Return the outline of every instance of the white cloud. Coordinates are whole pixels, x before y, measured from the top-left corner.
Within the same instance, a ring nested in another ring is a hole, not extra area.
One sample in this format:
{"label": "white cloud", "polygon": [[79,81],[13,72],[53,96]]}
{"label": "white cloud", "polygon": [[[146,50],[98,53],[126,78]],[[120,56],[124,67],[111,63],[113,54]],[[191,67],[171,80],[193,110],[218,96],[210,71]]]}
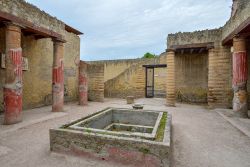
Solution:
{"label": "white cloud", "polygon": [[167,34],[182,31],[189,31],[219,27],[223,25],[229,17],[230,11],[231,0],[206,0],[202,1],[198,0],[153,0],[94,0],[69,0],[29,0],[28,1],[37,5],[42,9],[84,32],[86,34],[82,37],[81,58],[87,60],[109,59],[126,58],[130,58],[142,56],[146,52],[152,52],[158,54],[164,51],[167,46],[165,46]]}

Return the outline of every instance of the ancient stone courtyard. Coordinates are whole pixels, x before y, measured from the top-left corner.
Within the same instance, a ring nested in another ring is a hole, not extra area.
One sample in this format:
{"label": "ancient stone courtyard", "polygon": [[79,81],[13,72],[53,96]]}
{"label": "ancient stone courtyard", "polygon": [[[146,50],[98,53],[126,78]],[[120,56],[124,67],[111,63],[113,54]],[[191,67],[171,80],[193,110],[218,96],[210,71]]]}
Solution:
{"label": "ancient stone courtyard", "polygon": [[[135,101],[144,104],[145,109],[168,110],[173,114],[172,126],[173,128],[173,145],[172,166],[177,167],[205,167],[209,166],[218,167],[236,167],[234,166],[248,167],[250,164],[249,155],[250,157],[250,138],[240,130],[236,128],[222,117],[214,110],[209,110],[206,106],[202,106],[182,104],[177,104],[177,108],[166,107],[163,99],[154,98],[156,99],[139,99]],[[119,99],[105,99],[104,103],[91,102],[84,110],[75,103],[66,104],[64,113],[50,113],[50,107],[46,107],[25,111],[25,119],[22,123],[9,126],[0,125],[0,161],[1,167],[8,167],[17,166],[21,167],[34,166],[47,166],[45,167],[54,166],[67,167],[86,166],[107,167],[112,166],[116,167],[125,165],[119,164],[119,165],[87,158],[83,157],[76,157],[50,152],[49,145],[49,137],[48,132],[50,128],[54,128],[60,125],[90,114],[108,106],[115,107],[122,107],[131,108],[131,105],[127,105],[125,100]],[[246,123],[250,126],[250,120]]]}
{"label": "ancient stone courtyard", "polygon": [[[220,25],[211,26],[216,19],[207,21],[210,29],[203,28],[195,32],[196,24],[192,25],[191,33],[185,22],[186,15],[177,15],[173,10],[185,3],[176,1],[175,7],[166,0],[159,0],[157,9],[139,11],[132,2],[128,4],[135,12],[132,16],[136,13],[145,16],[135,21],[147,20],[144,27],[140,25],[129,27],[125,27],[131,22],[124,17],[118,18],[109,8],[114,2],[113,9],[120,8],[119,14],[123,14],[124,3],[117,4],[117,0],[103,4],[94,4],[84,1],[81,10],[92,4],[94,8],[77,19],[72,17],[80,10],[80,0],[77,9],[68,10],[68,6],[62,3],[51,5],[54,13],[63,4],[67,7],[67,16],[59,16],[66,20],[60,20],[41,9],[32,4],[42,0],[0,0],[0,167],[30,167],[78,166],[115,167],[119,166],[160,167],[250,167],[250,161],[250,81],[250,0],[227,0],[231,5],[227,12],[228,17],[221,20]],[[186,8],[191,13],[203,2],[200,13],[195,15],[191,20],[199,22],[196,16],[209,16],[221,1],[214,1],[211,5],[202,1],[194,3],[189,1]],[[126,58],[125,54],[136,54],[136,47],[142,49],[159,49],[157,55],[147,52],[130,59]],[[149,28],[157,20],[163,23],[167,22],[169,29],[163,33],[157,32],[160,25]],[[114,26],[117,30],[122,29],[133,33],[128,35],[124,32],[116,33],[111,30]],[[110,55],[116,53],[116,58],[104,60],[105,54]],[[99,43],[105,36],[109,36],[113,40]],[[140,29],[140,34],[142,41],[132,34],[137,33],[136,29]],[[153,37],[147,43],[145,38],[149,32]],[[171,16],[170,21],[162,19],[161,15]],[[98,17],[106,19],[100,19],[105,27],[98,25]],[[139,7],[150,7],[154,1]],[[106,18],[107,11],[111,11],[112,17]],[[162,34],[166,34],[160,44],[155,41],[163,38]],[[94,55],[98,53],[98,59],[89,59]],[[125,53],[118,56],[118,48]],[[94,47],[91,53],[87,51],[90,46]],[[143,27],[147,29],[146,34],[141,31]],[[76,28],[65,22],[71,21]],[[156,14],[160,17],[150,21]],[[110,31],[104,33],[100,30],[106,29]],[[65,14],[66,10],[60,10],[61,14]],[[120,39],[126,39],[126,43],[122,43]],[[124,47],[128,44],[134,46],[128,48]],[[139,46],[145,42],[145,48]],[[119,26],[122,22],[125,29]],[[117,20],[116,24],[112,24],[113,20]],[[107,53],[101,52],[107,48]],[[173,28],[172,23],[178,24]],[[175,20],[183,22],[171,22]],[[133,39],[137,44],[132,43]],[[132,13],[125,10],[128,14]],[[93,27],[89,26],[91,22]]]}

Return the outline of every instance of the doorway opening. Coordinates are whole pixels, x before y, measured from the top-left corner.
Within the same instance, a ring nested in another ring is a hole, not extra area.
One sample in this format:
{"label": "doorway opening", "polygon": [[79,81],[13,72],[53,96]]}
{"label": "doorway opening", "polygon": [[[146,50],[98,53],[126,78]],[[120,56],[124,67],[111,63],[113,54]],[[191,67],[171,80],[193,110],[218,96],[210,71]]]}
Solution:
{"label": "doorway opening", "polygon": [[168,66],[165,64],[159,64],[157,65],[143,65],[144,68],[145,66],[145,74],[146,78],[145,82],[146,82],[145,90],[145,94],[146,98],[153,98],[155,95],[155,80],[154,78],[155,68],[165,68]]}

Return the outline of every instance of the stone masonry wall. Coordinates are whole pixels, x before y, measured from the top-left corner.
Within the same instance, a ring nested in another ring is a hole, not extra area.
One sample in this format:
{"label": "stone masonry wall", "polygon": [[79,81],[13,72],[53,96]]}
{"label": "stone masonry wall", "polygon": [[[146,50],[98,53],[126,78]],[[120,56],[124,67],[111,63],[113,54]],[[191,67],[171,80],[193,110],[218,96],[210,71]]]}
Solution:
{"label": "stone masonry wall", "polygon": [[6,12],[26,20],[31,22],[36,25],[39,26],[52,30],[58,33],[63,34],[65,27],[64,23],[60,21],[46,13],[35,6],[26,2],[23,0],[0,0],[0,11]]}
{"label": "stone masonry wall", "polygon": [[[154,59],[140,59],[140,61],[136,60],[137,63],[132,65],[117,76],[113,77],[113,78],[105,82],[105,97],[125,98],[126,96],[130,96],[132,95],[138,98],[141,97],[145,97],[145,69],[142,65],[153,64],[166,64],[165,62],[161,62],[162,59],[158,58]],[[159,82],[158,85],[162,85],[166,83],[164,82],[166,81],[158,79],[160,80],[154,80],[158,82]],[[117,68],[113,68],[114,72]],[[158,78],[162,77],[158,75]],[[121,64],[120,62],[118,65]],[[160,70],[159,73],[161,72]],[[164,83],[159,83],[162,82]]]}
{"label": "stone masonry wall", "polygon": [[[123,64],[129,64],[127,60],[101,61],[95,62],[91,62],[91,64],[104,65],[104,75],[112,70],[114,71],[113,78],[105,82],[105,97],[121,98],[125,98],[126,96],[133,95],[136,97],[145,97],[145,69],[141,66],[148,64],[166,64],[166,55],[165,53],[155,59],[135,59],[136,63],[131,65],[130,67],[126,69],[124,68]],[[190,100],[193,102],[207,102],[207,78],[208,74],[207,69],[207,54],[195,55],[196,54],[180,55],[182,54],[176,56],[177,70],[177,76],[176,78],[177,86],[176,88],[179,93],[179,100],[181,101],[190,102]],[[166,97],[166,82],[167,72],[166,68],[155,68],[154,78],[155,84],[155,97]],[[123,72],[118,75],[116,74],[117,69],[125,69]],[[113,76],[110,72],[109,77]],[[180,97],[180,91],[183,94]],[[190,79],[193,74],[194,78]],[[184,96],[189,98],[187,100]],[[110,70],[106,69],[110,68]],[[198,98],[201,97],[201,99]]]}
{"label": "stone masonry wall", "polygon": [[191,32],[181,32],[174,34],[169,34],[167,40],[167,48],[169,48],[173,45],[181,45],[190,44],[201,43],[216,42],[221,41],[221,29],[214,29],[210,30],[207,30]]}
{"label": "stone masonry wall", "polygon": [[238,7],[235,14],[229,19],[225,25],[222,30],[222,40],[223,40],[231,33],[242,23],[249,18],[250,18],[250,1],[248,0],[238,0]]}
{"label": "stone masonry wall", "polygon": [[86,63],[91,64],[103,64],[104,66],[104,82],[105,82],[116,77],[124,71],[133,65],[134,65],[143,60],[141,59],[127,59],[123,60],[113,60],[95,61],[90,61]]}
{"label": "stone masonry wall", "polygon": [[183,53],[185,54],[176,54],[175,57],[175,64],[176,86],[177,100],[180,101],[196,103],[205,103],[207,102],[208,80],[208,55],[207,53],[197,54]]}
{"label": "stone masonry wall", "polygon": [[90,101],[103,102],[104,100],[104,65],[102,64],[92,64],[88,65],[87,74],[88,72],[88,98]]}
{"label": "stone masonry wall", "polygon": [[208,77],[208,90],[209,88],[208,97],[208,104],[212,107],[217,107],[230,108],[232,104],[232,74],[232,63],[231,61],[232,55],[230,51],[230,48],[219,46],[214,49],[209,50],[208,63],[209,68]]}

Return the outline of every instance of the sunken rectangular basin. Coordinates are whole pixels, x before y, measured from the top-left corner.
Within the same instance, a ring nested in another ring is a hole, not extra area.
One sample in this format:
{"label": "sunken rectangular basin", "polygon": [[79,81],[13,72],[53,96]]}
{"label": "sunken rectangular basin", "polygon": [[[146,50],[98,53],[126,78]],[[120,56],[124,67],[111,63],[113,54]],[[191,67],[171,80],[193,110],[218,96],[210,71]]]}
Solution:
{"label": "sunken rectangular basin", "polygon": [[51,151],[53,151],[77,155],[124,164],[135,166],[161,166],[168,167],[169,165],[171,122],[171,115],[167,112],[147,110],[137,110],[113,108],[108,108],[86,117],[62,126],[56,129],[50,129],[50,145]]}

